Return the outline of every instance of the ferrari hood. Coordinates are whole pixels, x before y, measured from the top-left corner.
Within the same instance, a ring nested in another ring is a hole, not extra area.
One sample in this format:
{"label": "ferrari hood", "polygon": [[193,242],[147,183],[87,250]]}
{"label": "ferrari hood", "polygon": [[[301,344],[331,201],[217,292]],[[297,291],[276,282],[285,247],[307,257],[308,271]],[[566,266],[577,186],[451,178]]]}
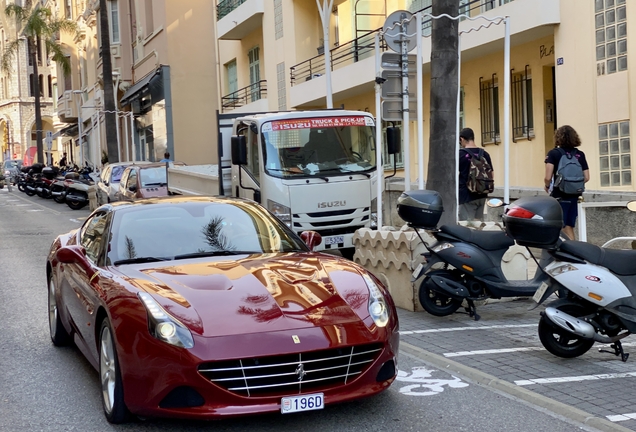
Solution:
{"label": "ferrari hood", "polygon": [[230,261],[227,257],[219,258],[194,259],[172,262],[170,266],[159,266],[155,263],[143,266],[130,266],[118,271],[125,273],[131,282],[152,295],[171,314],[196,333],[206,337],[264,332],[349,323],[359,321],[365,318],[368,290],[363,279],[353,266],[335,257],[307,253],[295,254],[241,255]]}

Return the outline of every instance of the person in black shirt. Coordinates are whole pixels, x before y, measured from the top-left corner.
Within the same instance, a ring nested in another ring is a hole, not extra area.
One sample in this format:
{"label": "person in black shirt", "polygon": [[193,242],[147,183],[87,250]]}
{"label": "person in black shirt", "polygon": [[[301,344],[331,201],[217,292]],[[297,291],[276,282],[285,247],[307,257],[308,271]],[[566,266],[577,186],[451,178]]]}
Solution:
{"label": "person in black shirt", "polygon": [[[471,155],[477,156],[481,149],[477,147],[474,141],[474,131],[470,128],[463,128],[460,133],[459,169],[458,188],[459,220],[469,220],[467,221],[477,220],[482,221],[486,199],[489,194],[482,194],[474,193],[468,190],[467,181],[468,183],[471,161]],[[492,163],[489,153],[482,149],[484,157],[492,168]]]}
{"label": "person in black shirt", "polygon": [[67,165],[67,154],[65,153],[63,153],[63,157],[61,159],[59,163],[59,166],[63,168]]}
{"label": "person in black shirt", "polygon": [[563,125],[555,131],[555,148],[549,151],[545,160],[545,175],[544,179],[545,191],[555,198],[559,200],[563,211],[563,231],[570,239],[574,239],[574,229],[578,213],[578,199],[580,194],[574,195],[566,194],[557,187],[553,186],[560,160],[563,155],[559,149],[560,148],[565,151],[568,156],[573,156],[577,158],[582,168],[585,182],[589,182],[589,167],[583,152],[577,149],[581,144],[580,138],[575,130],[570,125]]}

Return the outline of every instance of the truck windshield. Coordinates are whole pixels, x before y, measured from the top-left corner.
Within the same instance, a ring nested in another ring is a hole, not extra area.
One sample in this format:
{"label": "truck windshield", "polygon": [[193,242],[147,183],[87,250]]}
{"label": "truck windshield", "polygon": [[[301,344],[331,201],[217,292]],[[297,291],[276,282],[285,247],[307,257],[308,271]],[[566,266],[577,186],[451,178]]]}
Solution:
{"label": "truck windshield", "polygon": [[363,116],[344,116],[338,117],[280,120],[264,123],[261,132],[264,166],[265,172],[272,176],[284,178],[293,178],[370,172],[375,169],[375,136],[373,119]]}

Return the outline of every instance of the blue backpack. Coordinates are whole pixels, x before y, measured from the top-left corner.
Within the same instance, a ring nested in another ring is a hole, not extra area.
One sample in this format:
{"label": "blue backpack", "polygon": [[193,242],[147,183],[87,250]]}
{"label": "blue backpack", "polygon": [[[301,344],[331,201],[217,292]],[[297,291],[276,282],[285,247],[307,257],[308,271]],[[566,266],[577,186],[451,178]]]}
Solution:
{"label": "blue backpack", "polygon": [[581,195],[585,189],[585,181],[582,167],[576,155],[576,149],[572,153],[568,153],[560,147],[558,149],[561,155],[557,169],[554,185],[556,187],[564,193],[572,195]]}

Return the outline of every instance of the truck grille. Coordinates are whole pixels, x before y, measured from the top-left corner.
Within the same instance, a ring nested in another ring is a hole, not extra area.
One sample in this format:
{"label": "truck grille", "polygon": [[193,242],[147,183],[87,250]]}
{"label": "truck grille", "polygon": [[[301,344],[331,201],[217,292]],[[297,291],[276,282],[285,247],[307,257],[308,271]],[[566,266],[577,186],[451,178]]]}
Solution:
{"label": "truck grille", "polygon": [[204,363],[199,366],[198,372],[211,382],[236,394],[249,397],[268,396],[280,396],[303,393],[346,384],[365,372],[382,351],[382,344],[368,344],[364,345],[294,354]]}

